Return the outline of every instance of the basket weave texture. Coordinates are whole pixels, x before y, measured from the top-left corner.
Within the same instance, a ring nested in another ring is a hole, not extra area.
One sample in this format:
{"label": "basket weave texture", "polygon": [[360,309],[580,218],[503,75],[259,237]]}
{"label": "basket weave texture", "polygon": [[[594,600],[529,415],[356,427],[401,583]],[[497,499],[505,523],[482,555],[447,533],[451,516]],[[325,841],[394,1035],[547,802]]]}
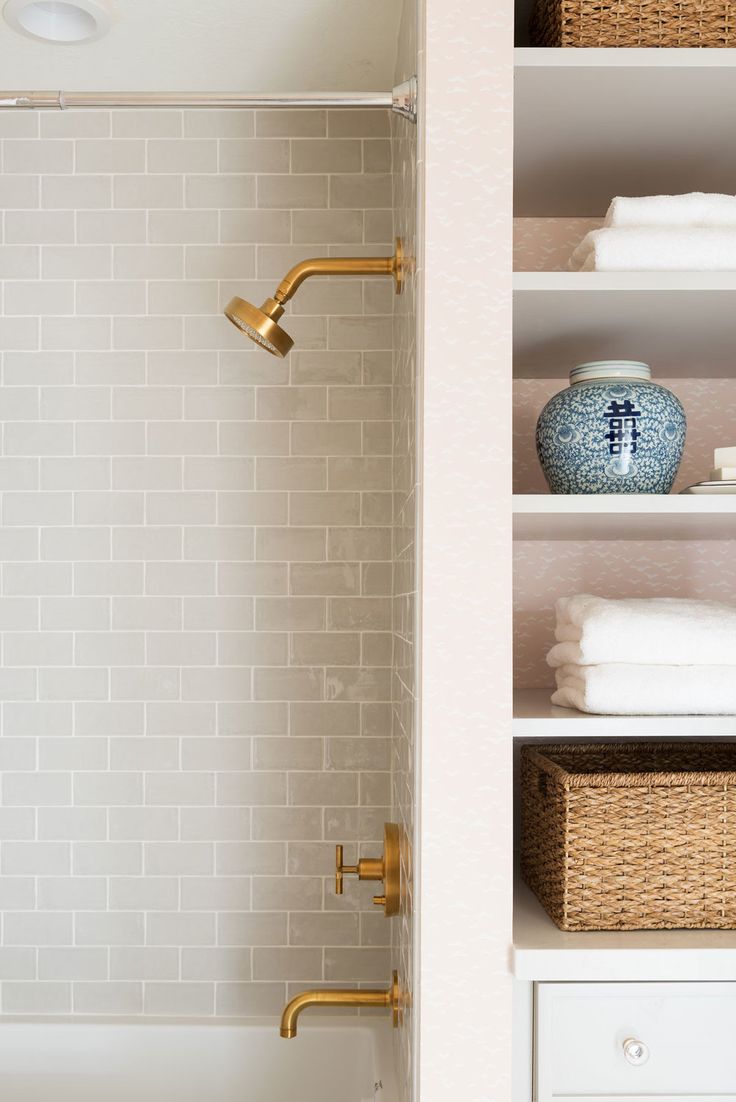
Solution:
{"label": "basket weave texture", "polygon": [[631,0],[613,0],[609,3],[591,0],[536,0],[530,24],[530,37],[533,45],[551,47],[688,47],[721,48],[736,45],[736,3],[728,0]]}
{"label": "basket weave texture", "polygon": [[678,928],[736,929],[736,744],[657,744],[633,743],[618,745],[565,745],[522,748],[522,819],[521,874],[556,924],[563,930],[620,930]]}

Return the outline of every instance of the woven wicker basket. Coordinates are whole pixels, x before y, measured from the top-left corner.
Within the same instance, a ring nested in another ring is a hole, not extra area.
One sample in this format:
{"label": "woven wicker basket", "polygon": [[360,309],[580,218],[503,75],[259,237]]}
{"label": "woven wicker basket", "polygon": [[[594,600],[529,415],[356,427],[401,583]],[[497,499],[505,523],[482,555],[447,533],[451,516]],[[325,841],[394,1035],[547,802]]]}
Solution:
{"label": "woven wicker basket", "polygon": [[602,0],[536,0],[530,25],[530,37],[533,45],[552,47],[727,47],[736,45],[736,3],[725,0],[613,0],[607,3]]}
{"label": "woven wicker basket", "polygon": [[632,743],[620,745],[525,746],[522,751],[522,875],[556,924],[563,930],[611,930],[673,928],[736,928],[736,744],[711,743],[659,744]]}

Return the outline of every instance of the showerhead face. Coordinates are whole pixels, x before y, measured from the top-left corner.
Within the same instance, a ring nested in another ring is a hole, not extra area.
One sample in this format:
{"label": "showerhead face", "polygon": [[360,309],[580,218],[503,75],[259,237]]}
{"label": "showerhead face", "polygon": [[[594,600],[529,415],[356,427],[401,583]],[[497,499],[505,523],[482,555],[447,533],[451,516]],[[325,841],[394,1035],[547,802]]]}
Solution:
{"label": "showerhead face", "polygon": [[228,304],[224,311],[226,316],[236,327],[253,341],[270,353],[280,358],[285,357],[293,346],[293,340],[266,311],[270,308],[279,318],[284,309],[273,300],[267,300],[261,309],[238,297],[234,297]]}

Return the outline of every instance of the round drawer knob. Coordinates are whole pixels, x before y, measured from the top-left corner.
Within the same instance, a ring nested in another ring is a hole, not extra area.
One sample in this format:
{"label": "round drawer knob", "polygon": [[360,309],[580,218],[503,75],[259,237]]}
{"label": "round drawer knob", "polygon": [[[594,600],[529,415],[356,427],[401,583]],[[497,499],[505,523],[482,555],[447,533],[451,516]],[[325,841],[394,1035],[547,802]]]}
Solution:
{"label": "round drawer knob", "polygon": [[624,1056],[628,1063],[634,1066],[640,1066],[644,1064],[648,1061],[650,1053],[648,1047],[642,1042],[634,1038],[628,1038],[623,1043],[623,1050]]}

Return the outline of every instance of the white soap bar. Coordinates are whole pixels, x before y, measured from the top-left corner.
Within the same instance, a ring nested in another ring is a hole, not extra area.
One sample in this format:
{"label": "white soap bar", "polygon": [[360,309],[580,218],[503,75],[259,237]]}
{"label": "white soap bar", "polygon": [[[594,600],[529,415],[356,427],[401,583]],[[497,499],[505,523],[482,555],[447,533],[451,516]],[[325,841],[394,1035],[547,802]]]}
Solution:
{"label": "white soap bar", "polygon": [[736,467],[719,467],[711,471],[711,481],[736,481]]}
{"label": "white soap bar", "polygon": [[714,468],[731,467],[736,467],[736,446],[716,448],[714,452]]}

